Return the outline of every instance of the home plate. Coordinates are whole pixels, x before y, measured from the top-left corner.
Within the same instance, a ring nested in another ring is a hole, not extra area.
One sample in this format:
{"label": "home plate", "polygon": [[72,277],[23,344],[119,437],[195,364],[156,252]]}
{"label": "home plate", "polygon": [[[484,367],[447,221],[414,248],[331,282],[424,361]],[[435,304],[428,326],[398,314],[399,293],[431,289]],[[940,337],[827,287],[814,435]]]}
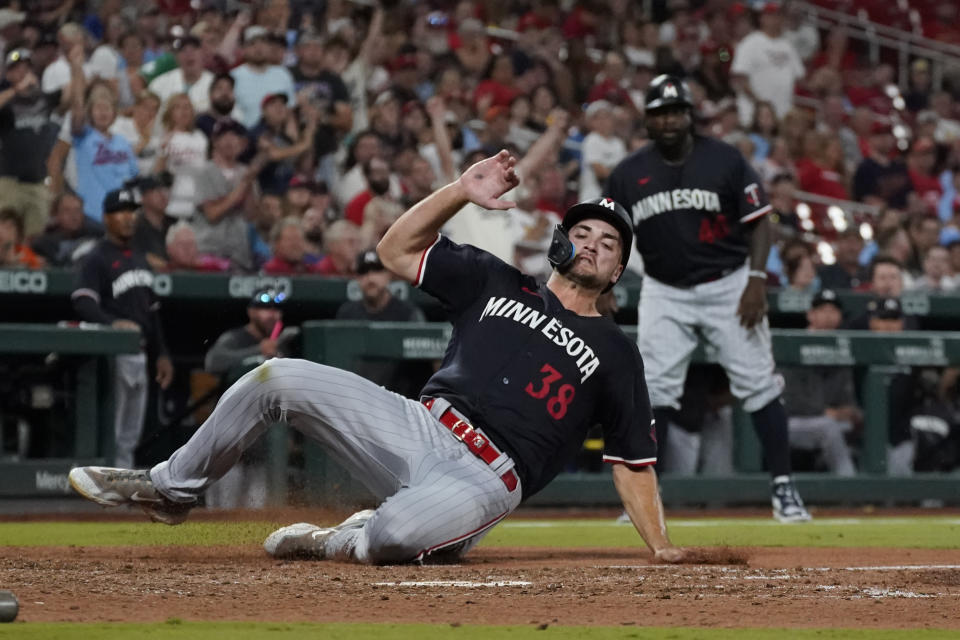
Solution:
{"label": "home plate", "polygon": [[469,588],[492,587],[520,587],[533,585],[527,581],[496,581],[484,582],[462,581],[402,581],[400,582],[385,582],[371,583],[375,586],[412,587],[460,587]]}

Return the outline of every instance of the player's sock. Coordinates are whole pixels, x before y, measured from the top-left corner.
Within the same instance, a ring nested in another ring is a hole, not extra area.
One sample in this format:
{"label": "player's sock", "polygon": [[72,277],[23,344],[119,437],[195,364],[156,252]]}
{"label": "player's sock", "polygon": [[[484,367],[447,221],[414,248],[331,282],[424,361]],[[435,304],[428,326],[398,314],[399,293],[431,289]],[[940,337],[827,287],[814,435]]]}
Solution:
{"label": "player's sock", "polygon": [[753,425],[756,433],[761,442],[769,471],[772,477],[789,476],[791,469],[789,438],[787,423],[787,414],[779,397],[751,415]]}
{"label": "player's sock", "polygon": [[659,474],[663,468],[663,460],[665,459],[667,444],[667,436],[670,424],[676,422],[676,418],[677,410],[670,407],[654,407],[653,411],[655,422],[655,431],[657,443],[657,461],[655,468]]}

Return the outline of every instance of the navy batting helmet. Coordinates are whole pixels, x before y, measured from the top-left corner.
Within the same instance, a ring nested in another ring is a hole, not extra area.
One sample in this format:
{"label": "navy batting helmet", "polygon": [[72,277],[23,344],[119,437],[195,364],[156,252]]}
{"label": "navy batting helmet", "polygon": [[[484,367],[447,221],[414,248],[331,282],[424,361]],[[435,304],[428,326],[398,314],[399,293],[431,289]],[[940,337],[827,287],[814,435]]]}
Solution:
{"label": "navy batting helmet", "polygon": [[671,75],[663,74],[652,80],[645,94],[645,110],[649,112],[664,107],[674,105],[681,105],[693,108],[692,96],[689,88],[681,78]]}
{"label": "navy batting helmet", "polygon": [[[632,222],[628,213],[623,207],[610,198],[601,197],[576,204],[569,208],[565,214],[562,223],[556,226],[548,255],[549,263],[559,271],[563,272],[572,264],[575,257],[575,247],[569,239],[569,231],[579,222],[586,219],[599,219],[607,222],[619,231],[621,242],[621,266],[625,267],[630,257],[633,241],[633,233]],[[608,290],[614,285],[610,284],[603,291]]]}

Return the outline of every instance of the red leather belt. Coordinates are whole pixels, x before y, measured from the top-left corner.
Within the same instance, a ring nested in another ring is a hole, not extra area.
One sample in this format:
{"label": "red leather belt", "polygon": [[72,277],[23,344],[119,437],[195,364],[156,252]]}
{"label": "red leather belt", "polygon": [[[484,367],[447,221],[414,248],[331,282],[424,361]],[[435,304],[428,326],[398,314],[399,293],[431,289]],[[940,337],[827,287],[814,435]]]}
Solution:
{"label": "red leather belt", "polygon": [[[472,453],[489,465],[493,464],[502,454],[489,439],[457,415],[451,407],[441,414],[438,419],[440,423],[450,430],[454,437],[463,442]],[[515,490],[518,485],[518,479],[513,468],[509,470],[499,476],[509,491]],[[434,401],[433,397],[422,401],[428,409],[432,408]]]}

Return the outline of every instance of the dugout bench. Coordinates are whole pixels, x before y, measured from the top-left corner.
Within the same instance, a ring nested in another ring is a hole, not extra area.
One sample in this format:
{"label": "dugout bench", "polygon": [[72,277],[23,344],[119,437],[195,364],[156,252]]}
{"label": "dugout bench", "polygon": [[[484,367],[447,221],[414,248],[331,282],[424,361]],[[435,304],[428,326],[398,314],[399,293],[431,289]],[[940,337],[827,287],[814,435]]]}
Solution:
{"label": "dugout bench", "polygon": [[0,461],[0,498],[51,497],[72,494],[66,477],[69,469],[77,465],[102,464],[112,456],[114,442],[112,406],[113,356],[140,352],[139,332],[96,325],[63,327],[52,324],[28,324],[0,323],[0,357],[9,354],[33,354],[47,356],[54,354],[74,370],[73,457]]}

